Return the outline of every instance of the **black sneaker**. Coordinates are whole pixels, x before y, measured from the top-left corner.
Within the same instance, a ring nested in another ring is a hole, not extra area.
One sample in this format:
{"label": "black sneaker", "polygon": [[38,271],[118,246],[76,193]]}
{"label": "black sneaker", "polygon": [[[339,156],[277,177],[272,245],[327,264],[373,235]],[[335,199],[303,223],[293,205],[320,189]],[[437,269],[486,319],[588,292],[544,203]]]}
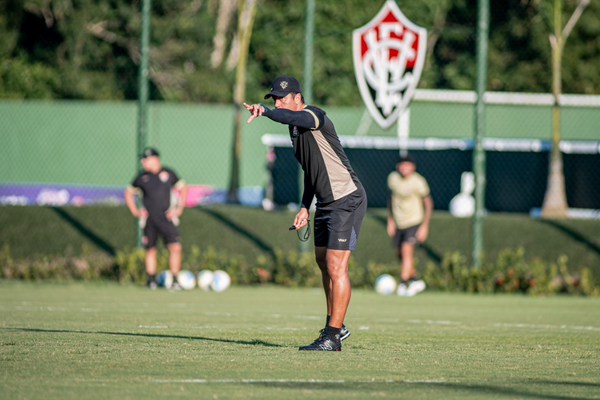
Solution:
{"label": "black sneaker", "polygon": [[339,342],[335,342],[328,334],[322,331],[321,335],[311,344],[306,346],[299,347],[299,351],[341,351],[342,346],[341,345],[341,339]]}
{"label": "black sneaker", "polygon": [[340,341],[342,341],[349,337],[351,334],[351,333],[344,324],[343,324],[341,328],[341,332]]}

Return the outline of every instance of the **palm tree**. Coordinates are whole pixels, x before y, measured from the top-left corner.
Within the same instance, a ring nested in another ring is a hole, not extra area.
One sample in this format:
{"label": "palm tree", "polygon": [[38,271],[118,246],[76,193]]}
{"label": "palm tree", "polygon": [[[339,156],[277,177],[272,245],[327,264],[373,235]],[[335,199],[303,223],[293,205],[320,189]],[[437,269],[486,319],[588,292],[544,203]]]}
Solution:
{"label": "palm tree", "polygon": [[567,205],[563,167],[562,154],[559,147],[561,135],[560,126],[560,108],[559,99],[562,89],[561,63],[564,46],[567,39],[573,28],[586,7],[589,3],[589,0],[580,0],[576,9],[561,33],[562,21],[562,0],[554,0],[554,33],[549,36],[552,52],[552,91],[554,99],[552,114],[552,148],[549,163],[549,172],[546,192],[544,198],[542,209],[542,216],[550,218],[566,218],[568,205]]}

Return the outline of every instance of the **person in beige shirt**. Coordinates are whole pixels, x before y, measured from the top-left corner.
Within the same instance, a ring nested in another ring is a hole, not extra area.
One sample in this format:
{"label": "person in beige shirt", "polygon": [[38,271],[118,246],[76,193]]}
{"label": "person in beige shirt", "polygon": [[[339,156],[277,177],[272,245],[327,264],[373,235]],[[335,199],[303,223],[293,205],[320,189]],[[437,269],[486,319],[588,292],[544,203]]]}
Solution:
{"label": "person in beige shirt", "polygon": [[387,184],[389,191],[387,228],[389,236],[393,238],[393,242],[396,254],[401,264],[401,280],[396,293],[401,296],[412,296],[424,290],[426,284],[417,277],[413,259],[415,246],[419,243],[424,242],[428,235],[430,217],[433,209],[433,201],[431,197],[429,187],[425,178],[416,172],[416,164],[414,159],[410,154],[399,158],[395,170],[388,175]]}

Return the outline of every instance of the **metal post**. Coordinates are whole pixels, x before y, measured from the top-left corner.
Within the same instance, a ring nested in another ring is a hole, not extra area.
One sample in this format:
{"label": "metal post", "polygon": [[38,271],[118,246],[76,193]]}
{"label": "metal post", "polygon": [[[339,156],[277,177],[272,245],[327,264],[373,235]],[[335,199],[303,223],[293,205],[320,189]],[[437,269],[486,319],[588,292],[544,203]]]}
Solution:
{"label": "metal post", "polygon": [[[150,29],[151,7],[151,0],[142,0],[142,14],[140,44],[140,61],[138,73],[138,130],[136,164],[136,170],[140,170],[140,156],[146,146],[147,140],[147,106],[149,94],[148,84],[149,70],[149,47]],[[142,232],[138,223],[137,232],[137,246],[142,247]]]}
{"label": "metal post", "polygon": [[485,205],[486,161],[485,151],[483,147],[483,141],[485,126],[485,112],[484,96],[487,80],[487,61],[489,26],[489,0],[478,0],[477,46],[477,80],[476,84],[477,100],[475,110],[475,146],[473,152],[473,169],[475,180],[475,212],[472,221],[472,263],[475,268],[481,268],[481,257],[483,242],[482,218],[484,213]]}
{"label": "metal post", "polygon": [[408,142],[410,134],[410,108],[408,107],[401,111],[398,120],[398,129],[397,133],[399,142],[399,156],[406,156],[408,153]]}
{"label": "metal post", "polygon": [[304,70],[303,94],[306,104],[312,104],[313,86],[312,77],[313,67],[313,49],[314,27],[315,4],[315,0],[306,0],[306,16],[305,25]]}
{"label": "metal post", "polygon": [[[303,96],[306,104],[312,104],[313,85],[312,83],[313,61],[313,49],[314,27],[315,4],[315,0],[306,0],[305,40],[304,41],[304,81],[302,86]],[[307,253],[310,249],[310,245],[308,241],[304,242],[300,241],[299,248],[299,253]],[[299,167],[299,191],[300,197],[302,197],[303,191],[303,170]]]}

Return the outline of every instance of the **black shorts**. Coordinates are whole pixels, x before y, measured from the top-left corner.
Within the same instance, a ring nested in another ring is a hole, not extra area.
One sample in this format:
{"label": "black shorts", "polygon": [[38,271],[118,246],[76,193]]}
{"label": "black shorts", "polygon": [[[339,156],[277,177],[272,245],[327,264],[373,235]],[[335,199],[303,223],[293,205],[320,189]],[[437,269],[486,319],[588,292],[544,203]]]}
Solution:
{"label": "black shorts", "polygon": [[147,250],[156,246],[158,235],[160,234],[163,238],[165,244],[178,243],[180,242],[180,236],[177,227],[173,223],[173,222],[166,219],[159,221],[155,221],[149,217],[144,228],[144,234],[142,241]]}
{"label": "black shorts", "polygon": [[355,250],[360,228],[367,209],[367,199],[364,190],[361,186],[359,189],[352,193],[325,206],[317,206],[314,218],[314,243],[315,247],[324,247],[335,250]]}
{"label": "black shorts", "polygon": [[393,239],[393,243],[394,247],[400,247],[402,242],[408,243],[414,246],[418,244],[418,241],[416,237],[416,233],[420,225],[421,224],[402,229],[397,228]]}

